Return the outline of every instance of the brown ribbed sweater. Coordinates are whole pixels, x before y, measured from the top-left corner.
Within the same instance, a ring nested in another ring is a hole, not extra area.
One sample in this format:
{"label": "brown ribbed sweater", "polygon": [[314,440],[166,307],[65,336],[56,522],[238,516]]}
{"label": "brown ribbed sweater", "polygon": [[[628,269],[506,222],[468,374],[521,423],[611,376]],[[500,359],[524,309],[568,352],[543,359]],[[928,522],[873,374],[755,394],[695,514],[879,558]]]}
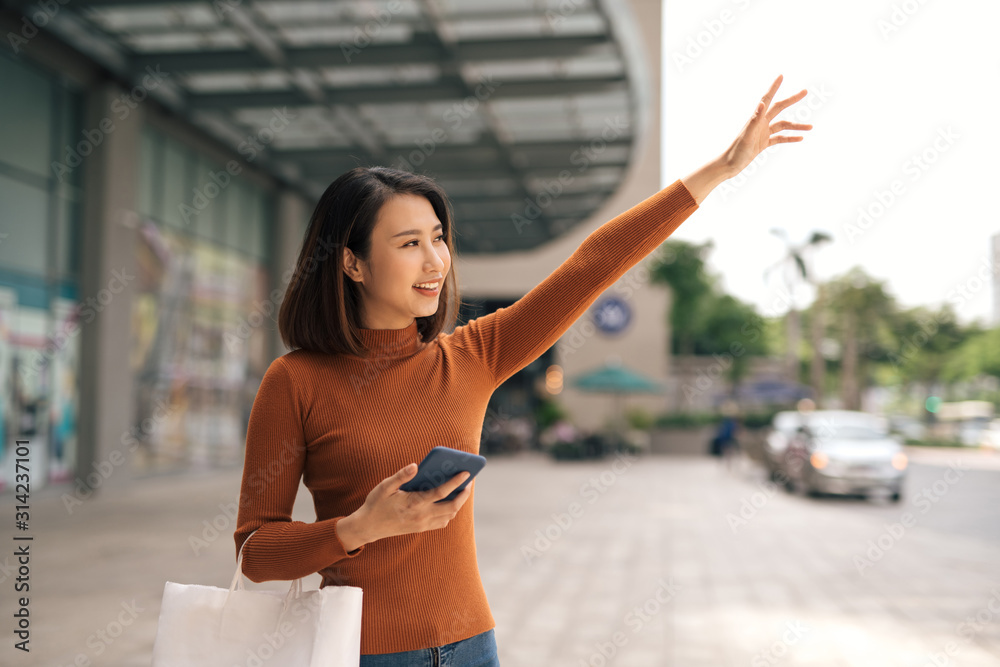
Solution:
{"label": "brown ribbed sweater", "polygon": [[[255,529],[243,552],[243,571],[251,581],[290,580],[320,572],[322,585],[351,585],[363,588],[361,654],[393,653],[444,645],[482,633],[495,626],[479,574],[473,523],[474,493],[446,528],[379,539],[347,553],[336,534],[339,519],[358,510],[373,487],[411,462],[419,462],[432,447],[440,444],[477,454],[488,402],[496,388],[551,347],[603,292],[663,242],[699,206],[680,179],[599,227],[547,278],[511,306],[473,320],[427,343],[420,341],[415,320],[406,329],[361,330],[366,348],[376,352],[371,359],[294,350],[272,362],[261,381],[249,420],[234,553]],[[312,523],[290,520],[300,477],[312,494],[317,520]]]}

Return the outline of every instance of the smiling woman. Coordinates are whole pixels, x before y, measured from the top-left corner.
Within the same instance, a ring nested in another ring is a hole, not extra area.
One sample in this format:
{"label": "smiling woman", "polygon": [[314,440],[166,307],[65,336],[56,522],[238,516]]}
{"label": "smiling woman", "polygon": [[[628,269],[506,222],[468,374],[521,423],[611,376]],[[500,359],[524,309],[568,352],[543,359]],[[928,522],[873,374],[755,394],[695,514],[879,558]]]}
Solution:
{"label": "smiling woman", "polygon": [[[452,264],[452,216],[445,194],[430,178],[383,167],[357,168],[336,179],[322,196],[310,222],[296,269],[278,317],[282,338],[294,350],[273,361],[263,378],[250,414],[235,544],[237,555],[244,542],[242,572],[253,581],[300,578],[319,572],[323,587],[335,584],[362,587],[361,667],[449,664],[498,666],[495,625],[478,568],[473,517],[474,479],[450,501],[439,503],[468,478],[461,472],[430,491],[408,492],[400,488],[416,475],[418,462],[436,445],[478,454],[489,399],[500,385],[551,347],[613,283],[665,241],[719,183],[737,174],[769,145],[802,139],[772,134],[784,129],[810,129],[805,125],[771,120],[780,110],[803,98],[805,90],[770,107],[780,77],[759,103],[740,135],[722,155],[601,225],[548,277],[511,305],[444,332],[455,323],[459,294]],[[317,522],[292,521],[292,508],[301,480],[313,495]]]}
{"label": "smiling woman", "polygon": [[[444,191],[431,178],[385,167],[358,167],[337,178],[324,192],[310,220],[294,274],[279,312],[279,325],[284,343],[290,347],[332,354],[368,355],[361,330],[402,330],[415,320],[422,341],[434,339],[457,315],[460,298],[456,277],[450,267],[453,246],[451,209]],[[326,261],[309,261],[330,247],[344,251],[329,253]]]}

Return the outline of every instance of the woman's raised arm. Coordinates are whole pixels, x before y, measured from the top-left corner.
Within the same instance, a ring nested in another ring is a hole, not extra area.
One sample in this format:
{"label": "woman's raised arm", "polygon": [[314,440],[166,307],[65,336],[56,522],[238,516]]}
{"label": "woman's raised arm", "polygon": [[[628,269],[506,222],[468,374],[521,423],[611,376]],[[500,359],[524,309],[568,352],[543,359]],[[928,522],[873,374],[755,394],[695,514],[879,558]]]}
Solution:
{"label": "woman's raised arm", "polygon": [[739,173],[764,149],[777,143],[802,140],[801,136],[771,135],[782,130],[808,130],[812,126],[781,121],[770,124],[776,114],[805,97],[805,90],[770,107],[770,103],[781,82],[780,75],[762,99],[739,135],[726,151],[686,177],[675,182],[607,222],[590,234],[566,261],[538,285],[512,305],[468,322],[446,337],[446,342],[465,350],[479,360],[491,376],[494,388],[537,358],[567,331],[600,295],[640,261],[663,243],[719,183]]}

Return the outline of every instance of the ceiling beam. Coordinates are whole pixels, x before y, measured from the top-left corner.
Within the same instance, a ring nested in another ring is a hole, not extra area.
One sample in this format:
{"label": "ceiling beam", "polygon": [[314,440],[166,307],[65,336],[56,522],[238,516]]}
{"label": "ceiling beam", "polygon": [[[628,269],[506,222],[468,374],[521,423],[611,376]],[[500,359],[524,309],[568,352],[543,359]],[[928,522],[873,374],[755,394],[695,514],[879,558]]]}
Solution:
{"label": "ceiling beam", "polygon": [[[325,87],[328,98],[333,103],[353,105],[415,103],[430,101],[461,100],[468,96],[468,90],[462,82],[455,78],[431,84],[395,84],[388,86]],[[490,99],[508,99],[538,97],[558,97],[580,94],[589,94],[627,90],[627,77],[620,75],[571,79],[511,82],[494,81],[498,84]],[[299,106],[310,103],[301,93],[295,90],[281,91],[257,91],[197,94],[189,93],[187,97],[188,106],[192,109],[224,109],[293,106]]]}
{"label": "ceiling beam", "polygon": [[[512,152],[524,155],[529,161],[529,167],[536,163],[555,160],[561,164],[567,155],[588,144],[587,140],[575,139],[556,141],[511,143],[507,146]],[[494,160],[498,158],[494,143],[481,140],[475,143],[438,145],[433,156],[439,159],[459,161]],[[341,158],[348,153],[351,149],[327,148],[300,148],[284,150],[277,148],[273,152],[281,158],[305,164],[323,163]],[[413,143],[398,145],[385,145],[385,153],[399,153],[404,155],[415,147]],[[630,137],[605,142],[606,148],[632,148],[632,142]]]}
{"label": "ceiling beam", "polygon": [[[439,42],[427,33],[415,33],[407,44],[373,44],[352,55],[349,63],[339,45],[299,48],[284,46],[288,68],[318,68],[357,65],[441,64],[445,57]],[[606,35],[591,36],[520,38],[458,42],[455,47],[462,61],[471,62],[502,60],[525,60],[574,57],[612,48]],[[163,70],[188,73],[245,70],[269,66],[267,60],[250,51],[240,49],[234,50],[192,53],[159,52],[138,54],[133,59],[135,72],[143,72],[146,66],[160,66]]]}

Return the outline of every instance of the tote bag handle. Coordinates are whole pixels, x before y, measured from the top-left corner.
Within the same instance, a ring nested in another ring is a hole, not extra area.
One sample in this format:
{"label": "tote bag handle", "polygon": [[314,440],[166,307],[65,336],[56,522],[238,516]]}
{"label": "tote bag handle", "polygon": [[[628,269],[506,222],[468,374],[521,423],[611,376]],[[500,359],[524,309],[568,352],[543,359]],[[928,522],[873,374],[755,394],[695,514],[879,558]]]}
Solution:
{"label": "tote bag handle", "polygon": [[[242,578],[242,551],[248,541],[257,532],[256,528],[244,541],[240,548],[235,573],[224,604],[223,614],[225,614],[225,607],[228,605],[230,597],[234,590],[246,590]],[[282,611],[276,623],[276,629],[280,624],[282,619],[290,604],[293,600],[302,596],[302,587],[301,578],[292,581],[288,592],[285,596]]]}

